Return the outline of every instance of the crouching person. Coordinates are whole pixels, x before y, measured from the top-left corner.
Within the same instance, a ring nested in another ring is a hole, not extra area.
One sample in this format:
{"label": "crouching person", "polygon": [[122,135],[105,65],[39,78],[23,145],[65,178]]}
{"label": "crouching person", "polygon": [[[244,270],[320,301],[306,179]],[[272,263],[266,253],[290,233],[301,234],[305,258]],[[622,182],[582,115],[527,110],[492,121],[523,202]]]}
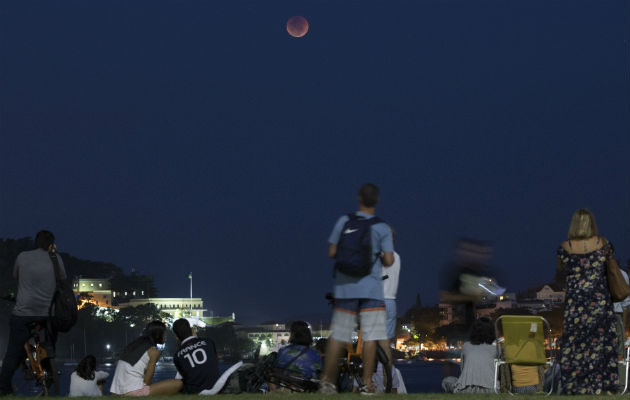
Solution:
{"label": "crouching person", "polygon": [[157,344],[164,344],[166,332],[166,325],[160,321],[153,321],[147,325],[143,335],[129,344],[123,351],[116,367],[110,391],[115,394],[130,396],[168,395],[178,393],[182,386],[182,381],[178,379],[169,379],[152,383],[156,365],[161,353],[157,348]]}
{"label": "crouching person", "polygon": [[174,363],[177,369],[178,373],[176,377],[183,380],[183,392],[190,394],[197,394],[204,390],[212,389],[219,378],[219,373],[217,356],[215,344],[212,340],[196,337],[187,319],[181,318],[176,321],[173,325],[173,330],[179,343],[179,349],[174,358]]}

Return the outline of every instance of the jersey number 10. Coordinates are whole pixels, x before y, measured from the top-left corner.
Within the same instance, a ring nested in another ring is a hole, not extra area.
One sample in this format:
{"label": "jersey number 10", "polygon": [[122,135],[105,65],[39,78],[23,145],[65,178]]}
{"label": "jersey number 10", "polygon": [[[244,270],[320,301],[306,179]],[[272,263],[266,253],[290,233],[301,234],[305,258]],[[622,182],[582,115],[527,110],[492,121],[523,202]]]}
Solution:
{"label": "jersey number 10", "polygon": [[184,358],[188,360],[190,364],[194,369],[195,365],[200,365],[204,364],[207,360],[207,356],[205,350],[201,348],[199,348],[194,350],[191,354],[186,354],[185,353]]}

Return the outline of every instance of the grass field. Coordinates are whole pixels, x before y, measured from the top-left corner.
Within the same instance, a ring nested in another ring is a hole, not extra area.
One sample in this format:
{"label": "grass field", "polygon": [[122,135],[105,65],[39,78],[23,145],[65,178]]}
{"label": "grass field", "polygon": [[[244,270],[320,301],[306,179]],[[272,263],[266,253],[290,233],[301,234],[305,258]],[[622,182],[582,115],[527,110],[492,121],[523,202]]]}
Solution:
{"label": "grass field", "polygon": [[[258,394],[218,395],[217,400],[258,400],[269,399],[313,400],[317,399],[342,400],[377,399],[377,400],[392,399],[392,397],[397,395],[383,395],[365,396],[350,393],[346,394],[331,395],[309,394],[283,393]],[[525,400],[538,399],[536,400],[549,399],[555,400],[568,398],[565,396],[544,396],[543,394],[514,396],[506,394],[493,395],[491,394],[461,394],[426,393],[422,394],[414,394],[398,395],[405,399],[418,400],[483,400],[495,398],[498,399],[512,399]],[[178,395],[174,396],[151,396],[150,400],[187,400],[200,397],[195,395]],[[608,396],[579,396],[580,400],[609,398],[628,399],[627,394],[622,397],[618,395]],[[73,398],[76,399],[92,399],[94,398]]]}

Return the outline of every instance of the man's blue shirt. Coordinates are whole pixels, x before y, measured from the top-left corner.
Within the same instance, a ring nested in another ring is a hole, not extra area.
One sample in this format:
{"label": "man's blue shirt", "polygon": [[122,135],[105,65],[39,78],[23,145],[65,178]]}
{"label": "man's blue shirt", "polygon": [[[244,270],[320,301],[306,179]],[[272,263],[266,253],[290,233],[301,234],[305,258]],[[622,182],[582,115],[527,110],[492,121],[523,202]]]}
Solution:
{"label": "man's blue shirt", "polygon": [[[334,294],[335,298],[344,299],[370,299],[383,300],[383,293],[381,263],[380,257],[376,257],[376,261],[373,266],[370,274],[364,277],[352,277],[344,274],[337,271],[335,281]],[[393,252],[394,250],[391,229],[386,223],[378,223],[371,226],[371,231],[372,249],[374,254],[381,252]],[[345,223],[350,219],[345,215],[338,219],[330,235],[329,240],[329,244],[337,244],[340,238],[341,232]],[[357,216],[368,218],[374,217],[373,215],[362,212],[355,212]]]}

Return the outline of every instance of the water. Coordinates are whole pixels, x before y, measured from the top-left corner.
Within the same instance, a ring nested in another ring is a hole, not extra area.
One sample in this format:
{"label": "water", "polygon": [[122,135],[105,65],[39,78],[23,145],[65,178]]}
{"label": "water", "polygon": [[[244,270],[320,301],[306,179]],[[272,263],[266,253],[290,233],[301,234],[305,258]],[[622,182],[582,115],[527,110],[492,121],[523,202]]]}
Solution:
{"label": "water", "polygon": [[[408,393],[420,393],[441,392],[441,382],[444,368],[448,367],[448,363],[437,361],[430,362],[422,361],[417,361],[413,362],[406,362],[396,363],[396,367],[401,371]],[[19,370],[14,377],[13,383],[17,390],[17,394],[25,396],[34,396],[42,392],[31,381],[25,382]],[[67,363],[63,365],[58,365],[59,370],[63,373],[60,376],[60,395],[67,396],[69,389],[70,374],[76,369],[76,364],[72,363]],[[154,381],[158,381],[175,377],[176,369],[172,363],[159,363],[156,369],[154,377]],[[100,364],[97,369],[108,372],[110,375],[105,385],[105,394],[109,394],[109,390],[115,367],[115,364]],[[222,371],[228,368],[230,365],[219,365]]]}

